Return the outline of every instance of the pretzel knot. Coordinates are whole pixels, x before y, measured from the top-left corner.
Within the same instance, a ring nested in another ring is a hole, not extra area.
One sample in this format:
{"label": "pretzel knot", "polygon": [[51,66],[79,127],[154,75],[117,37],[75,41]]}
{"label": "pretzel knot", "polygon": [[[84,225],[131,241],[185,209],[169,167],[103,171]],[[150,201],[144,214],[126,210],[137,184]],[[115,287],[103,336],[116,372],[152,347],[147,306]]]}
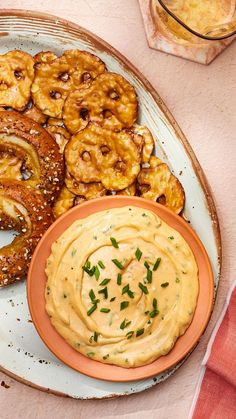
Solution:
{"label": "pretzel knot", "polygon": [[61,118],[64,102],[69,92],[79,87],[84,82],[92,80],[98,75],[102,73],[106,70],[105,65],[99,58],[94,55],[84,51],[74,50],[64,51],[64,54],[59,58],[51,60],[52,57],[48,58],[45,53],[39,57],[36,56],[36,60],[42,60],[35,64],[35,77],[31,88],[32,98],[36,106],[45,114],[54,117]]}
{"label": "pretzel knot", "polygon": [[184,191],[181,184],[177,178],[172,174],[168,167],[165,163],[160,163],[160,159],[156,159],[153,155],[152,159],[152,163],[150,168],[142,169],[137,178],[139,195],[144,198],[153,200],[158,202],[164,205],[170,209],[174,212],[178,214],[181,212],[184,206],[185,198]]}
{"label": "pretzel knot", "polygon": [[77,182],[83,182],[87,183],[94,182],[101,182],[104,187],[109,190],[121,190],[131,185],[134,181],[140,170],[140,156],[130,134],[125,131],[116,133],[102,128],[93,124],[89,124],[87,128],[72,137],[65,150],[65,156],[68,173],[74,177]]}
{"label": "pretzel knot", "polygon": [[21,182],[4,181],[3,183],[0,183],[0,210],[1,230],[5,230],[14,229],[20,233],[11,244],[5,246],[0,249],[0,288],[25,278],[33,252],[38,242],[44,233],[53,221],[52,211],[50,207],[39,192],[29,187],[23,186]]}
{"label": "pretzel knot", "polygon": [[63,157],[59,152],[58,146],[52,137],[37,123],[13,111],[2,111],[0,114],[0,158],[1,162],[0,179],[5,179],[18,180],[22,185],[29,186],[40,190],[44,196],[46,201],[52,203],[58,194],[63,181],[64,167]]}
{"label": "pretzel knot", "polygon": [[11,107],[17,110],[23,110],[27,104],[30,98],[30,90],[31,86],[34,76],[34,60],[28,53],[16,50],[15,51],[11,51],[3,55],[0,55],[0,105],[4,106]]}
{"label": "pretzel knot", "polygon": [[138,104],[137,97],[133,86],[120,75],[107,72],[96,77],[94,81],[89,84],[84,84],[77,90],[70,93],[65,103],[63,111],[63,118],[68,129],[73,134],[83,129],[88,125],[89,121],[94,122],[105,128],[116,131],[126,128],[130,128],[137,118]]}

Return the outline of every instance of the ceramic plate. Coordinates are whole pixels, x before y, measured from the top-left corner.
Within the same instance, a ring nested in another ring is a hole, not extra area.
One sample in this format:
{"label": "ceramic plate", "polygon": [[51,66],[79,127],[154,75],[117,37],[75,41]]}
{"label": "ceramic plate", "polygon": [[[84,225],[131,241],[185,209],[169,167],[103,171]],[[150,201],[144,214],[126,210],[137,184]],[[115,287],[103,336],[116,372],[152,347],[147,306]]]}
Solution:
{"label": "ceramic plate", "polygon": [[[106,64],[109,70],[119,73],[125,77],[136,89],[140,102],[139,121],[150,128],[156,140],[155,153],[169,165],[174,173],[180,180],[185,190],[186,196],[185,215],[203,243],[209,255],[214,274],[215,288],[217,290],[220,270],[221,257],[220,234],[217,216],[212,196],[201,168],[189,144],[175,121],[158,95],[149,83],[122,55],[96,36],[72,23],[52,16],[20,10],[22,11],[0,11],[0,34],[1,38],[0,53],[2,54],[14,49],[21,49],[33,54],[42,50],[51,50],[60,55],[67,49],[76,48],[89,51],[99,56]],[[0,364],[2,370],[20,381],[44,390],[59,394],[83,399],[88,398],[103,398],[124,395],[142,391],[164,380],[174,373],[181,363],[174,367],[154,377],[129,383],[114,383],[93,379],[75,371],[65,365],[52,355],[38,335],[31,320],[26,299],[26,283],[22,283],[0,290],[1,308],[0,339]],[[8,232],[0,232],[0,246],[10,242],[12,235]]]}
{"label": "ceramic plate", "polygon": [[[55,221],[45,234],[34,254],[29,270],[27,282],[27,293],[31,316],[39,334],[50,350],[61,360],[70,367],[91,377],[116,382],[122,382],[146,378],[159,374],[173,367],[179,362],[193,349],[204,332],[210,316],[213,303],[214,287],[213,274],[208,256],[201,242],[191,227],[180,217],[162,205],[137,197],[127,197],[117,196],[115,197],[105,197],[87,202],[71,210]],[[145,366],[134,368],[124,368],[99,362],[84,356],[71,347],[54,329],[45,310],[45,288],[47,278],[45,272],[46,261],[50,254],[52,245],[74,221],[98,212],[113,208],[118,208],[124,206],[136,206],[150,211],[156,214],[164,221],[182,235],[191,248],[197,262],[199,274],[199,292],[196,310],[191,324],[183,336],[179,338],[174,347],[168,354]]]}

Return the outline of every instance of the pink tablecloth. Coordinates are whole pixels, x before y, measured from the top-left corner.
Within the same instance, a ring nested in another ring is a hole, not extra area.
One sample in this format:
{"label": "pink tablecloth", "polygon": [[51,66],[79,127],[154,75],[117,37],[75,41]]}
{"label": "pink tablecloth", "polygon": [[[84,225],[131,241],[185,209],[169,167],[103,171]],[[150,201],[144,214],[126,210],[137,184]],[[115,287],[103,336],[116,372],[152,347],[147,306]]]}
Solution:
{"label": "pink tablecloth", "polygon": [[23,8],[53,13],[82,25],[105,39],[131,60],[153,84],[177,120],[190,142],[205,172],[214,194],[221,226],[224,255],[222,278],[214,313],[207,331],[196,350],[178,372],[164,383],[141,394],[119,399],[104,401],[80,401],[56,397],[24,386],[1,374],[0,378],[11,388],[0,387],[0,397],[1,415],[3,419],[11,418],[50,419],[54,415],[57,419],[72,418],[101,418],[106,419],[115,418],[130,419],[134,418],[187,419],[200,373],[200,365],[213,327],[222,309],[228,289],[236,270],[236,225],[235,221],[236,207],[236,172],[235,168],[236,152],[236,121],[235,117],[236,101],[236,43],[233,44],[208,67],[190,62],[149,49],[146,42],[145,34],[137,0],[50,0],[4,0],[0,6],[6,8]]}

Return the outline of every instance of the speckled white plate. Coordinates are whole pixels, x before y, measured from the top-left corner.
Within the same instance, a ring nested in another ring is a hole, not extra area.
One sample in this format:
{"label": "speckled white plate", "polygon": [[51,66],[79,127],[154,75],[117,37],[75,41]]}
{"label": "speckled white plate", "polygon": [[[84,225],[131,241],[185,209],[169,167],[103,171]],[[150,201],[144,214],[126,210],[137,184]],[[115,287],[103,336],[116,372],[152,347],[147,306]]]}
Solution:
{"label": "speckled white plate", "polygon": [[[215,277],[215,289],[217,289],[220,271],[221,255],[220,233],[216,211],[206,179],[192,150],[182,132],[156,92],[144,77],[119,53],[99,38],[74,24],[52,16],[32,12],[7,10],[0,12],[0,50],[1,54],[13,49],[21,49],[33,54],[42,50],[51,50],[60,55],[67,49],[76,48],[86,50],[96,54],[105,62],[109,70],[122,74],[135,88],[138,94],[140,106],[139,115],[139,122],[148,126],[151,130],[156,140],[155,152],[162,159],[167,161],[173,172],[182,182],[186,195],[185,215],[201,239],[210,257]],[[25,282],[0,290],[0,369],[22,382],[49,392],[81,399],[114,397],[142,391],[166,379],[177,370],[184,361],[173,368],[158,376],[136,382],[114,383],[92,379],[77,372],[64,365],[51,354],[39,337],[31,321],[27,304]],[[0,232],[0,246],[10,242],[12,235],[8,232]]]}

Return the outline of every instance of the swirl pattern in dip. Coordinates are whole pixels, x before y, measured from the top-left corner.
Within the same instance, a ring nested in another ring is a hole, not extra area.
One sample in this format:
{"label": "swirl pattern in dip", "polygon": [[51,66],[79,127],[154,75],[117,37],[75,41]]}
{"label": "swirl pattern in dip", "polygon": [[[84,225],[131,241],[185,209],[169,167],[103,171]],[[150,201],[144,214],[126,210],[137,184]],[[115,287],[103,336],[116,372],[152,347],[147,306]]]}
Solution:
{"label": "swirl pattern in dip", "polygon": [[125,367],[136,367],[150,363],[171,350],[179,336],[183,334],[190,324],[195,310],[198,294],[198,270],[194,256],[190,248],[182,236],[152,212],[136,207],[129,206],[100,212],[74,222],[58,239],[52,246],[51,254],[47,261],[46,273],[48,278],[45,293],[47,311],[53,325],[61,336],[79,352],[95,360]]}

